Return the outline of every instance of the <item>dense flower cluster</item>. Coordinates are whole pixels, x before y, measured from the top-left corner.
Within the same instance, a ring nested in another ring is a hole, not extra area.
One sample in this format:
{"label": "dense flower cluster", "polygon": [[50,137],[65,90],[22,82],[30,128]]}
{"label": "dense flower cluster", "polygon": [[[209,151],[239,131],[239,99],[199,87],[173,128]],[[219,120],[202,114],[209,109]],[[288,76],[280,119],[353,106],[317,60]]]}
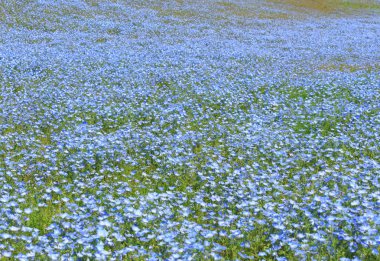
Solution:
{"label": "dense flower cluster", "polygon": [[315,13],[307,17],[273,4],[251,1],[222,2],[212,1],[111,1],[81,0],[59,1],[39,0],[24,4],[0,3],[0,78],[0,257],[27,260],[45,257],[55,260],[85,259],[114,260],[138,258],[153,260],[188,260],[211,259],[241,260],[254,259],[264,260],[325,259],[329,257],[343,260],[379,259],[380,241],[380,52],[379,46],[380,22],[377,16],[319,16]]}

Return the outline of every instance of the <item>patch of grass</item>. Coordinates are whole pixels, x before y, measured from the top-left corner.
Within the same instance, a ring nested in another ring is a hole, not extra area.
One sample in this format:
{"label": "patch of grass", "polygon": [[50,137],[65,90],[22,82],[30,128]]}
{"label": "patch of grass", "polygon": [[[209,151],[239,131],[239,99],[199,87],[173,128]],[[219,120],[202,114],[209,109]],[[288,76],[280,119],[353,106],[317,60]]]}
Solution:
{"label": "patch of grass", "polygon": [[266,11],[259,10],[258,11],[256,7],[251,5],[247,6],[248,5],[241,6],[237,4],[230,2],[223,1],[221,2],[217,2],[216,5],[219,10],[223,13],[225,13],[230,16],[244,17],[249,18],[270,19],[285,19],[289,18],[289,15],[285,13],[266,10]]}
{"label": "patch of grass", "polygon": [[173,16],[177,18],[191,18],[199,16],[199,13],[196,12],[192,10],[188,10],[184,9],[180,10],[173,10],[169,9],[155,8],[156,12],[157,10],[161,16],[166,16],[170,17]]}
{"label": "patch of grass", "polygon": [[99,5],[99,1],[97,0],[85,0],[85,2],[89,5],[93,7],[98,7]]}
{"label": "patch of grass", "polygon": [[106,39],[108,38],[102,37],[98,38],[94,41],[97,43],[104,43],[108,40]]}
{"label": "patch of grass", "polygon": [[121,29],[117,27],[112,28],[106,30],[107,34],[112,35],[120,35],[121,33]]}
{"label": "patch of grass", "polygon": [[44,207],[40,207],[29,215],[29,220],[25,224],[29,227],[36,228],[43,233],[47,232],[46,231],[46,228],[50,225],[54,216],[61,212],[61,205],[57,204],[50,203],[48,206]]}
{"label": "patch of grass", "polygon": [[347,1],[339,1],[339,7],[343,8],[358,9],[378,9],[380,8],[380,4],[379,1],[370,0],[362,1],[364,0],[360,1],[356,0],[357,1],[349,1],[345,0]]}
{"label": "patch of grass", "polygon": [[334,64],[336,63],[333,63],[329,64],[324,64],[318,67],[319,70],[326,71],[332,71],[349,72],[353,73],[354,72],[361,71],[365,71],[369,73],[373,71],[379,71],[380,69],[380,64],[374,63],[376,64],[363,64],[365,65],[355,64],[340,63]]}
{"label": "patch of grass", "polygon": [[43,38],[29,39],[25,41],[29,44],[36,44],[49,43],[53,40],[49,37],[41,37]]}
{"label": "patch of grass", "polygon": [[338,11],[358,9],[380,9],[380,3],[376,1],[372,0],[287,0],[283,1],[277,0],[271,0],[272,2],[291,5],[297,8],[315,10],[319,12],[326,13],[330,13]]}

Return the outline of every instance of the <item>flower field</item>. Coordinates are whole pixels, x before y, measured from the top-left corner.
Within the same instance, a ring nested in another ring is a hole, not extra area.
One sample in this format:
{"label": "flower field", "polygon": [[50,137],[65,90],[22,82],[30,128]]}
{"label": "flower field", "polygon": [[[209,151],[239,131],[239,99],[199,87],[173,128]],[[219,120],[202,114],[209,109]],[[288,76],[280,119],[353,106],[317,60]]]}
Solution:
{"label": "flower field", "polygon": [[380,1],[276,1],[124,0],[0,0],[0,260],[341,260],[380,260]]}

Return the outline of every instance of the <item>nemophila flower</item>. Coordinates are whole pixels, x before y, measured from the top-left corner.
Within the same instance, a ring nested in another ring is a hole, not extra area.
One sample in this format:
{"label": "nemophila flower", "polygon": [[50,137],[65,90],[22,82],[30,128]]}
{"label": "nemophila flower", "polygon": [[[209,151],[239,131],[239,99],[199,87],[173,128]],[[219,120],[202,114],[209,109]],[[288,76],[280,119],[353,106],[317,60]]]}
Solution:
{"label": "nemophila flower", "polygon": [[262,252],[260,252],[257,254],[261,257],[267,256],[267,253],[260,251]]}
{"label": "nemophila flower", "polygon": [[10,251],[3,251],[2,254],[3,257],[8,258],[12,256],[12,252]]}
{"label": "nemophila flower", "polygon": [[103,227],[99,227],[97,230],[97,236],[100,237],[107,237],[108,233]]}

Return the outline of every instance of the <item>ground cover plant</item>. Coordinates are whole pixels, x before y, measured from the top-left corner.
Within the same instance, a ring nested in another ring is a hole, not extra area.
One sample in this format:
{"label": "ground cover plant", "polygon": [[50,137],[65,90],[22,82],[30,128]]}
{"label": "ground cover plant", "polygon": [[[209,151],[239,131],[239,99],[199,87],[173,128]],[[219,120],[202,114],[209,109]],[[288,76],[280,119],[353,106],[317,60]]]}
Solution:
{"label": "ground cover plant", "polygon": [[0,260],[343,260],[380,260],[380,17],[378,1],[206,1],[38,0],[19,1],[0,1]]}

